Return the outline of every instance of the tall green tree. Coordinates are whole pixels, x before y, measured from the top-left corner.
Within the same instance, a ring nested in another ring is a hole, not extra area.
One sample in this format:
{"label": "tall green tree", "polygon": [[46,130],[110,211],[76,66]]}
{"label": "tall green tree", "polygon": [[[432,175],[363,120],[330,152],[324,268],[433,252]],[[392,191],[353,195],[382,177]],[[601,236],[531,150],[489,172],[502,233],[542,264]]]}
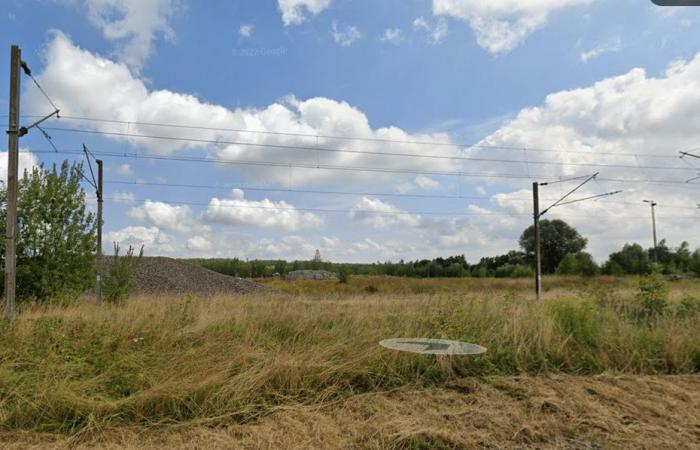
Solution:
{"label": "tall green tree", "polygon": [[[64,161],[58,169],[54,164],[51,170],[36,167],[30,172],[26,172],[19,182],[18,203],[17,280],[17,296],[19,300],[30,299],[44,300],[76,296],[89,288],[93,282],[96,220],[94,214],[87,211],[85,193],[80,185],[82,166]],[[4,231],[6,220],[6,209],[0,210],[0,226]],[[7,193],[4,184],[0,189],[0,201],[6,205]],[[1,246],[0,254],[4,258],[5,246]]]}
{"label": "tall green tree", "polygon": [[[561,262],[568,254],[577,253],[583,250],[587,244],[587,239],[583,237],[572,227],[562,220],[541,220],[540,225],[541,246],[542,254],[542,269],[543,273],[554,273]],[[535,240],[534,225],[527,228],[522,234],[519,241],[520,246],[526,253],[528,260],[534,261],[535,249]]]}

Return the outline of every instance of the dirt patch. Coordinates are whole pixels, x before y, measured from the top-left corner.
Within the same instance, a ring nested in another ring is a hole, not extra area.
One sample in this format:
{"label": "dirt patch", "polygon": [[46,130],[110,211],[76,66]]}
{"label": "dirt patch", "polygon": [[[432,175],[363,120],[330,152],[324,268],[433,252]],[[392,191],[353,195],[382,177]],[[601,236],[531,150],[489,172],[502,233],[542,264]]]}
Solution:
{"label": "dirt patch", "polygon": [[[700,376],[660,377],[620,376],[576,377],[558,376],[553,377],[501,377],[459,380],[438,388],[420,389],[406,387],[388,392],[357,395],[340,402],[321,405],[298,405],[281,407],[256,423],[213,427],[206,420],[160,429],[134,428],[103,430],[96,436],[80,436],[72,438],[35,434],[0,434],[4,448],[140,448],[274,449],[488,449],[552,449],[575,450],[626,449],[700,449]],[[509,392],[523,392],[514,397]]]}
{"label": "dirt patch", "polygon": [[164,294],[175,295],[191,294],[201,296],[206,296],[226,294],[233,294],[237,295],[257,293],[262,294],[272,294],[280,292],[252,281],[225,275],[188,263],[165,257],[144,257],[138,266],[133,276],[135,295],[160,295]]}

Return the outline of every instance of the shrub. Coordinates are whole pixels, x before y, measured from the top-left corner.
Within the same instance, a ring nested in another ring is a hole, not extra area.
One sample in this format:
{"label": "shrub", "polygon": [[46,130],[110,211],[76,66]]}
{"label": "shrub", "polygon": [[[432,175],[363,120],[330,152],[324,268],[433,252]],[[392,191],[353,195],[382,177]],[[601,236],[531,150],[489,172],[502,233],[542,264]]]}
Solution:
{"label": "shrub", "polygon": [[498,278],[524,278],[534,276],[534,270],[530,267],[526,265],[522,264],[511,264],[509,263],[504,265],[497,268],[494,275]]}
{"label": "shrub", "polygon": [[689,268],[695,275],[700,276],[700,250],[696,250],[693,254],[691,258]]}
{"label": "shrub", "polygon": [[637,296],[638,303],[637,308],[637,312],[638,318],[646,320],[653,320],[664,314],[668,306],[668,291],[664,281],[657,271],[650,275],[641,279],[639,285],[639,292]]}
{"label": "shrub", "polygon": [[600,270],[590,254],[583,252],[572,254],[568,254],[562,261],[557,268],[556,273],[560,275],[573,275],[594,276],[598,274]]}
{"label": "shrub", "polygon": [[534,276],[534,270],[530,266],[522,264],[517,264],[519,265],[514,266],[511,272],[510,276],[513,278],[526,278]]}
{"label": "shrub", "polygon": [[624,270],[620,264],[615,261],[607,261],[604,265],[602,269],[603,273],[607,275],[620,276],[625,274]]}
{"label": "shrub", "polygon": [[346,266],[341,266],[338,273],[338,277],[339,283],[343,284],[347,284],[349,282],[350,276],[348,270]]}
{"label": "shrub", "polygon": [[135,256],[133,247],[129,247],[125,255],[121,257],[119,256],[120,248],[116,242],[114,245],[114,255],[109,262],[107,270],[107,276],[104,281],[102,292],[106,301],[112,303],[118,303],[126,300],[133,290],[133,279],[132,281],[133,272],[143,256],[143,246],[137,256]]}

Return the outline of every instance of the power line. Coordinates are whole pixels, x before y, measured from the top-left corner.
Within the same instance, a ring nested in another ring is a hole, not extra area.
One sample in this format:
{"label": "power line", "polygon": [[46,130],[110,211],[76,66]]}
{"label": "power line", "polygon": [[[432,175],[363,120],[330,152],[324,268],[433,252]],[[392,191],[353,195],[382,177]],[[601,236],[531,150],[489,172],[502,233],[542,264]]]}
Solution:
{"label": "power line", "polygon": [[[247,142],[218,140],[140,134],[55,127],[46,127],[50,130],[74,133],[95,134],[99,135],[136,138],[221,145],[231,145],[286,150],[297,150],[330,153],[343,153],[390,157],[405,157],[425,159],[469,161],[515,164],[587,167],[621,168],[634,169],[673,170],[688,171],[687,167],[648,166],[617,164],[589,163],[583,163],[552,161],[535,161],[459,156],[429,155],[395,152],[382,152],[362,150],[356,150],[329,148],[314,146],[306,146]],[[589,154],[589,156],[598,156]]]}
{"label": "power line", "polygon": [[191,189],[200,189],[221,190],[240,189],[244,191],[263,192],[295,193],[304,194],[332,195],[359,196],[389,197],[410,198],[447,199],[486,200],[496,198],[492,196],[473,196],[451,195],[427,194],[395,193],[366,192],[333,191],[321,190],[299,189],[269,188],[265,188],[241,185],[212,185],[192,184],[128,181],[121,181],[111,180],[105,182],[106,184],[136,186],[167,187]]}
{"label": "power line", "polygon": [[[562,153],[591,155],[591,152],[572,150],[522,146],[504,146],[483,144],[459,143],[452,143],[436,141],[419,141],[350,136],[335,136],[331,135],[257,130],[217,127],[209,127],[190,125],[171,124],[161,123],[92,118],[75,116],[61,116],[62,119],[78,121],[121,124],[126,125],[136,125],[210,131],[220,131],[281,136],[310,138],[387,143],[410,145],[419,145],[485,149],[517,151],[525,151],[552,153]],[[625,152],[595,152],[595,155],[636,157],[640,154]],[[675,159],[675,157],[664,154],[647,154],[641,156],[668,159]]]}
{"label": "power line", "polygon": [[[373,167],[327,165],[315,164],[287,163],[268,161],[221,159],[217,158],[204,158],[180,156],[142,155],[133,153],[109,152],[92,152],[96,155],[108,157],[163,161],[194,162],[248,166],[258,166],[267,167],[330,170],[358,172],[390,173],[403,174],[464,177],[508,179],[532,179],[533,175],[511,174],[503,174],[480,172],[440,171],[431,171],[415,169],[393,169]],[[665,184],[680,185],[690,187],[700,186],[686,183],[680,180],[599,178],[599,181],[622,183]],[[544,176],[538,178],[546,180],[558,181],[563,177]],[[59,153],[77,155],[82,152],[60,150]],[[39,154],[48,152],[38,150],[31,153]]]}
{"label": "power line", "polygon": [[[300,189],[251,186],[239,184],[231,185],[218,185],[177,183],[134,181],[108,180],[105,184],[125,186],[141,187],[176,188],[199,190],[217,190],[222,191],[234,189],[238,189],[248,192],[292,193],[301,194],[324,195],[382,197],[439,199],[452,200],[496,200],[499,195],[487,196],[453,195],[373,192]],[[664,208],[697,210],[697,206],[669,205],[664,203]],[[576,200],[570,203],[575,203],[585,200],[592,200],[601,198],[611,195],[607,193]],[[508,197],[503,200],[519,202],[531,202],[529,198]],[[639,206],[637,202],[613,201],[606,201],[606,203]],[[542,199],[553,201],[553,199]]]}

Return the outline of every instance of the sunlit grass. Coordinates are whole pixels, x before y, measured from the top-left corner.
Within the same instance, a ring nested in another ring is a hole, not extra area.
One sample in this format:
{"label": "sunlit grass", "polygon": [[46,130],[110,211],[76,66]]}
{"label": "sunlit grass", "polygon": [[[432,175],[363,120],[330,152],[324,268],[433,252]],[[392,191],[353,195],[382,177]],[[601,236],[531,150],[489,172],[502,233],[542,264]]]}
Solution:
{"label": "sunlit grass", "polygon": [[[552,288],[544,302],[535,302],[523,282],[487,280],[430,280],[418,283],[386,278],[355,278],[347,285],[326,283],[289,283],[287,291],[299,293],[291,298],[255,297],[233,298],[135,298],[120,306],[97,307],[90,302],[68,307],[25,307],[16,322],[0,324],[0,431],[28,430],[71,434],[121,425],[147,426],[205,420],[211,424],[254,421],[282,404],[317,404],[361,393],[385,390],[406,385],[431,386],[462,377],[548,373],[591,374],[610,372],[654,374],[694,373],[700,371],[700,315],[675,313],[680,297],[700,293],[700,284],[688,282],[671,288],[673,301],[668,314],[651,323],[637,321],[629,311],[634,308],[634,281],[612,279],[595,282],[567,279],[550,280]],[[377,346],[378,341],[393,337],[425,337],[461,340],[487,346],[488,353],[476,357],[447,358],[396,353]],[[368,285],[376,286],[376,293],[368,293]]]}

